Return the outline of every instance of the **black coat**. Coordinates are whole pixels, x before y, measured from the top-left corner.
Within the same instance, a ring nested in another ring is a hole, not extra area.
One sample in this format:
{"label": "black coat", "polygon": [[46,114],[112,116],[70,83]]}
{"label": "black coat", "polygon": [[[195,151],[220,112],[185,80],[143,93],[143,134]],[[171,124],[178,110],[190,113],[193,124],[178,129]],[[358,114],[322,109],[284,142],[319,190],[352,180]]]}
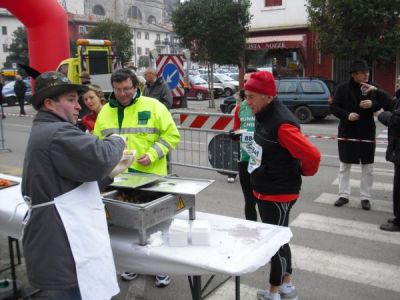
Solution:
{"label": "black coat", "polygon": [[14,92],[18,98],[24,98],[27,88],[25,82],[22,80],[17,80],[14,85]]}
{"label": "black coat", "polygon": [[[379,89],[376,91],[370,92],[367,96],[363,96],[360,89],[360,85],[352,79],[341,84],[337,87],[333,101],[330,107],[331,113],[340,120],[338,128],[338,138],[345,138],[375,141],[376,128],[374,118],[374,112],[385,106],[389,98],[385,92]],[[367,142],[359,142],[338,140],[339,160],[344,163],[359,164],[369,164],[374,162],[375,148],[375,143]],[[365,99],[372,99],[372,107],[368,109],[363,109],[359,106],[360,102]],[[359,121],[349,121],[348,117],[351,112],[357,112],[360,116]]]}
{"label": "black coat", "polygon": [[389,111],[382,112],[378,117],[378,120],[383,124],[388,127],[388,144],[386,154],[386,160],[392,162],[396,164],[400,164],[400,100],[398,100],[393,109],[393,112]]}

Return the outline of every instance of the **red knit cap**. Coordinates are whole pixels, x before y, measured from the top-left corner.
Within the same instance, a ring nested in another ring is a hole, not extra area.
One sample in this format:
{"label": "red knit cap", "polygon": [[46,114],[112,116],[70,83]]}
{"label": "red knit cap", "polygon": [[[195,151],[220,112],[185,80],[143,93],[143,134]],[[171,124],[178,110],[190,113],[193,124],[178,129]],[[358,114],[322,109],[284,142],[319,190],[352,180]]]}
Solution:
{"label": "red knit cap", "polygon": [[250,77],[247,81],[244,86],[245,90],[246,90],[270,96],[276,96],[276,87],[275,80],[273,76],[270,72],[265,71],[261,71],[259,72],[251,73]]}

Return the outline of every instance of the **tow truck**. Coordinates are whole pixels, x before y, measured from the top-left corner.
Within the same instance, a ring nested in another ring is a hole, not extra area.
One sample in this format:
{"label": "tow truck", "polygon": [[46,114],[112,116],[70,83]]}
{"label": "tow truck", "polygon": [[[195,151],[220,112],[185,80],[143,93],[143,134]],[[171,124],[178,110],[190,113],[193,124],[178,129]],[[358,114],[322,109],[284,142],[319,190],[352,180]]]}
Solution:
{"label": "tow truck", "polygon": [[76,41],[77,49],[76,57],[66,59],[61,62],[57,68],[58,71],[66,75],[72,83],[82,84],[80,76],[83,71],[89,72],[91,79],[91,83],[100,86],[105,94],[111,93],[112,89],[110,81],[110,76],[114,70],[120,67],[120,62],[118,58],[114,53],[112,48],[112,44],[110,40],[86,39],[79,39]]}

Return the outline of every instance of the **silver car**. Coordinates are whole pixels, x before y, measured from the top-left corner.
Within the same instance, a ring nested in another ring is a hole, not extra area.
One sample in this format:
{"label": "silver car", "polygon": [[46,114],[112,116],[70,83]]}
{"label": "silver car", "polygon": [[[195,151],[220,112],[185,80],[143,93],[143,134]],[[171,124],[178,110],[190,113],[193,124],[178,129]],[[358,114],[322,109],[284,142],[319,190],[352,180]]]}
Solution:
{"label": "silver car", "polygon": [[[218,73],[214,73],[213,79],[213,83],[215,84],[222,85],[222,86],[224,90],[224,95],[227,97],[232,96],[234,93],[238,91],[239,87],[239,82],[234,80],[230,77],[225,74]],[[208,75],[206,74],[202,74],[201,77],[207,81],[208,81]]]}
{"label": "silver car", "polygon": [[[14,92],[14,87],[15,81],[13,81],[6,83],[3,87],[2,91],[3,99],[3,104],[7,104],[8,106],[12,106],[17,104],[18,102],[16,96]],[[30,99],[32,95],[31,83],[29,79],[24,79],[24,83],[26,84],[27,88],[27,90],[25,96],[25,102],[29,102]]]}

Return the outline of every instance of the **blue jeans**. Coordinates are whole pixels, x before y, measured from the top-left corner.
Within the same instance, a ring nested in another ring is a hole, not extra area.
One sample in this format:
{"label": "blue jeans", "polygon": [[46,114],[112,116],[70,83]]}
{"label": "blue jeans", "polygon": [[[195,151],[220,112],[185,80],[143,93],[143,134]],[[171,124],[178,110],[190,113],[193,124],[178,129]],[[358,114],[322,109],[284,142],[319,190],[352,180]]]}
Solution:
{"label": "blue jeans", "polygon": [[51,300],[80,300],[82,299],[80,293],[79,287],[75,287],[75,288],[66,289],[58,290],[46,290],[45,293],[47,297],[46,299]]}

